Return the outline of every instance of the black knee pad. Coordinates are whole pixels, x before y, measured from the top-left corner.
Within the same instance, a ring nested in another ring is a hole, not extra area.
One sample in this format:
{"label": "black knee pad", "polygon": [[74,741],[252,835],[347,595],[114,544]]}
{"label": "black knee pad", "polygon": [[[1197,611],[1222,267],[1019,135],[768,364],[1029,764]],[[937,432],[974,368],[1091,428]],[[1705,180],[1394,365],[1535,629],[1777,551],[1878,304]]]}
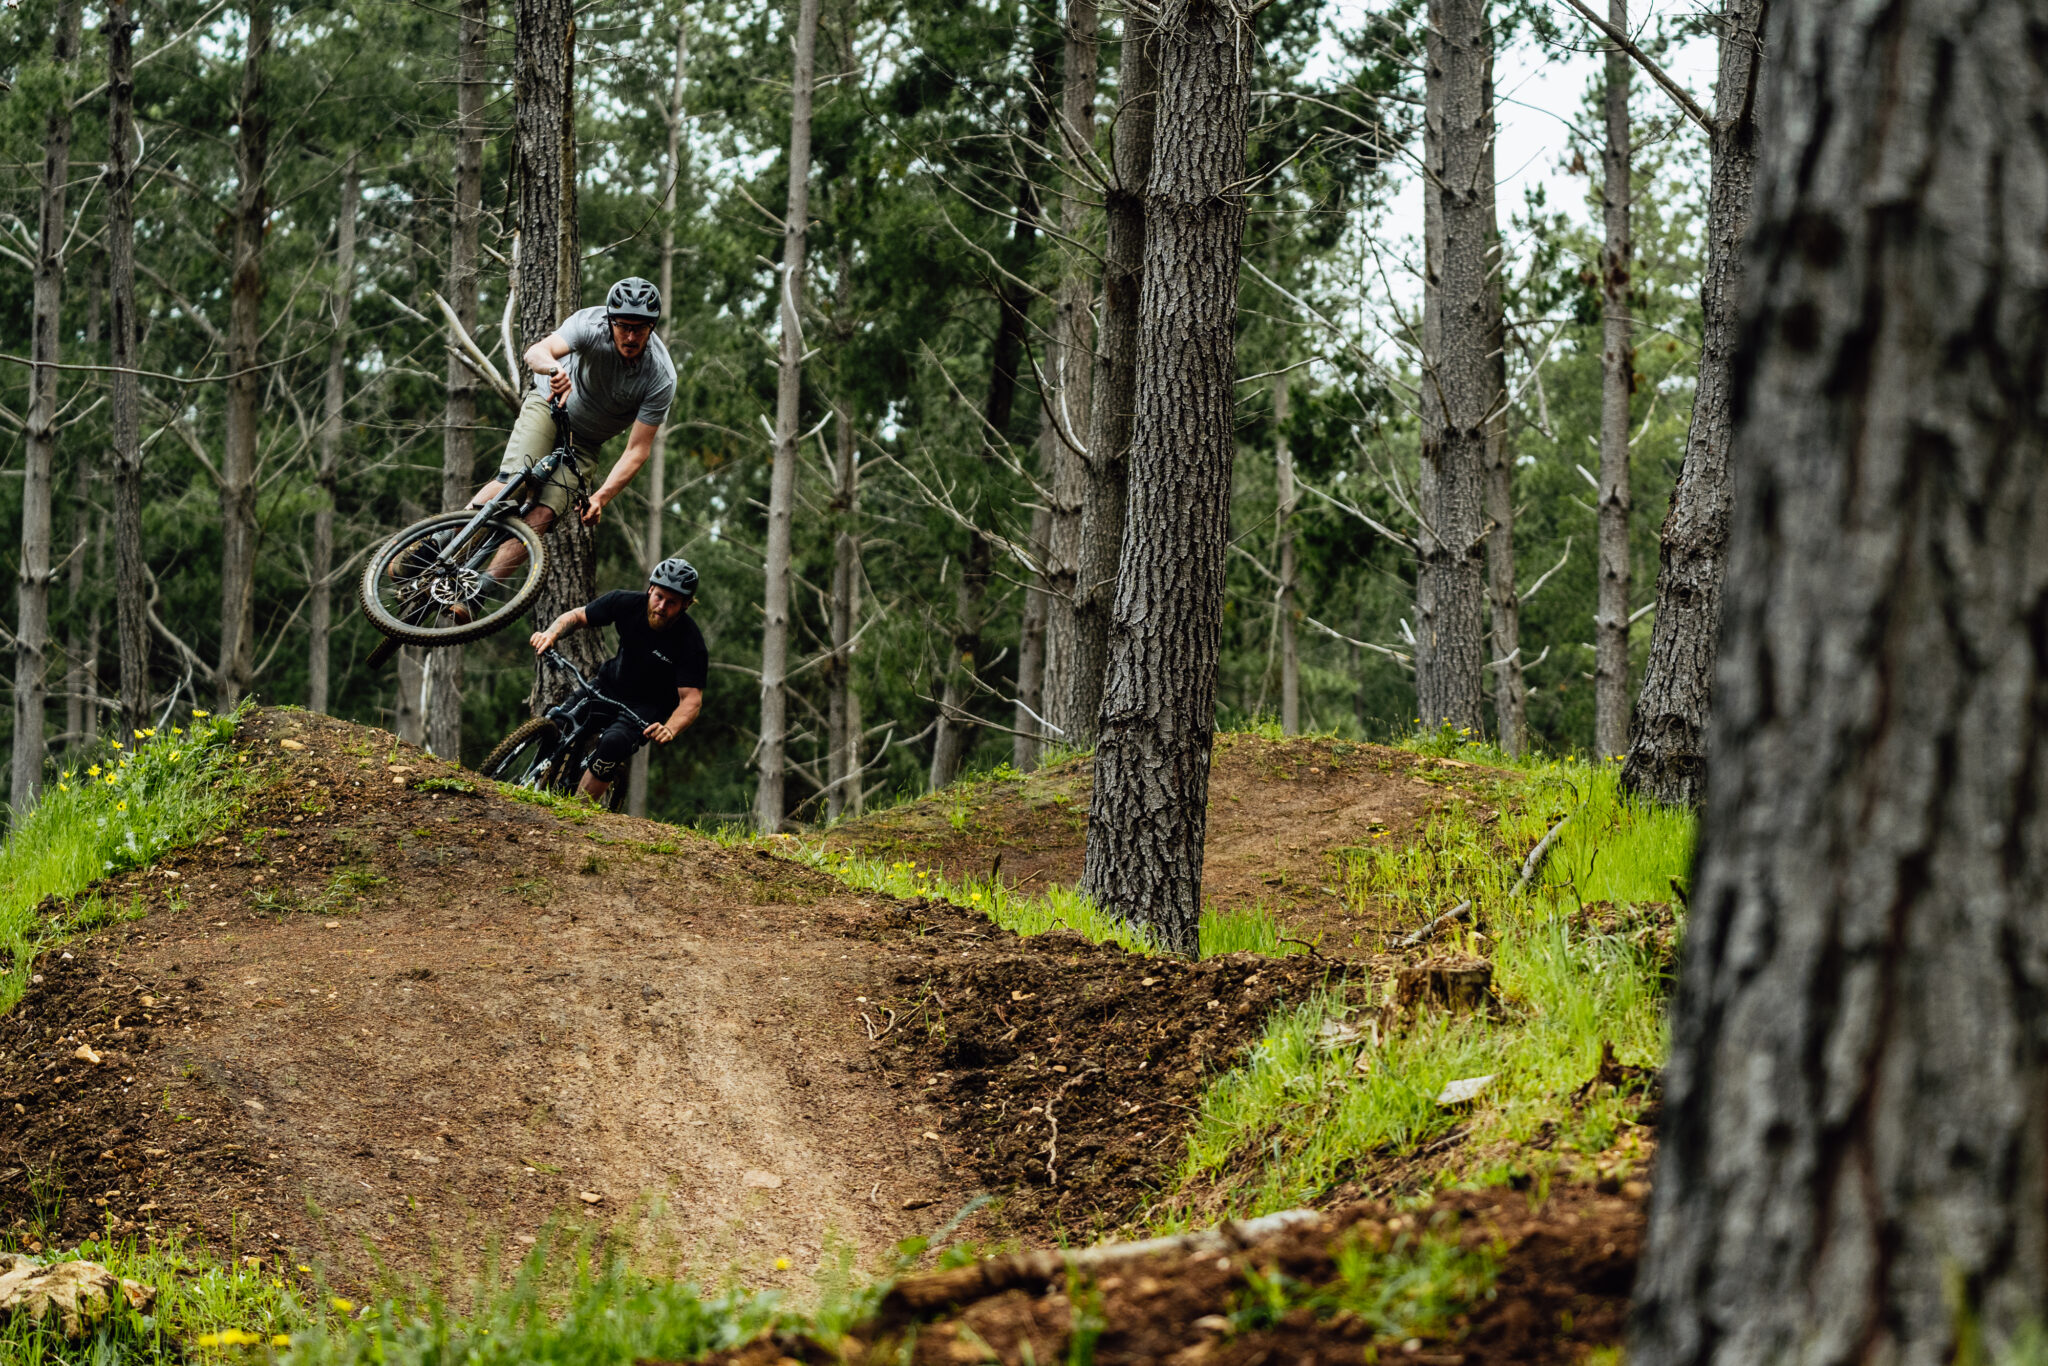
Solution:
{"label": "black knee pad", "polygon": [[609,784],[629,763],[646,738],[627,725],[614,725],[606,729],[601,735],[588,765],[588,772],[599,781]]}

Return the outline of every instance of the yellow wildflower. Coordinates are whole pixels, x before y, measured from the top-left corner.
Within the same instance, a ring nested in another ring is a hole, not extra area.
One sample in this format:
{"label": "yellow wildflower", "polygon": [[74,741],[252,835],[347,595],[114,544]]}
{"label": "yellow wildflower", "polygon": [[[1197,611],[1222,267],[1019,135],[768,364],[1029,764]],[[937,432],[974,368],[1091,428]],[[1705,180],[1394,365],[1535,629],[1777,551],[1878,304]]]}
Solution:
{"label": "yellow wildflower", "polygon": [[67,792],[71,791],[67,784],[60,781],[57,786],[61,792]]}
{"label": "yellow wildflower", "polygon": [[310,1273],[312,1269],[309,1265],[303,1264],[298,1264],[295,1269],[302,1273]]}
{"label": "yellow wildflower", "polygon": [[196,719],[202,719],[206,718],[211,714],[207,711],[202,709],[194,708],[190,714]]}
{"label": "yellow wildflower", "polygon": [[345,1314],[354,1311],[355,1305],[351,1301],[339,1296],[330,1297],[330,1304],[335,1311]]}
{"label": "yellow wildflower", "polygon": [[171,733],[174,737],[181,736],[185,733],[182,727],[173,727]]}
{"label": "yellow wildflower", "polygon": [[245,1330],[229,1328],[213,1333],[200,1335],[196,1340],[196,1345],[201,1347],[258,1345],[264,1340],[257,1334]]}
{"label": "yellow wildflower", "polygon": [[127,808],[127,803],[124,801],[117,803],[116,810],[119,811],[125,811]]}
{"label": "yellow wildflower", "polygon": [[786,1257],[780,1257],[775,1260],[774,1267],[776,1271],[785,1271],[791,1268],[791,1261]]}
{"label": "yellow wildflower", "polygon": [[169,756],[170,760],[174,762],[179,760],[182,754],[182,750],[173,750]]}
{"label": "yellow wildflower", "polygon": [[97,777],[102,773],[101,765],[95,764],[90,766],[87,770],[88,775],[92,777]]}
{"label": "yellow wildflower", "polygon": [[116,750],[120,750],[124,748],[121,742],[116,741],[112,743],[112,748]]}
{"label": "yellow wildflower", "polygon": [[291,1340],[290,1335],[280,1333],[272,1335],[271,1344],[274,1347],[289,1347]]}

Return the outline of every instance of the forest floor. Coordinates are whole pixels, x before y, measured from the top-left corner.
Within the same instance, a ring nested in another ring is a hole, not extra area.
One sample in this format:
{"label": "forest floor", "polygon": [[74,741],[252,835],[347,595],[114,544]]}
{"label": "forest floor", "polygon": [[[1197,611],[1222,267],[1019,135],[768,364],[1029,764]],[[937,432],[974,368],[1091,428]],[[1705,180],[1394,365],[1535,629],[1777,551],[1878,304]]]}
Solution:
{"label": "forest floor", "polygon": [[[1,1018],[0,1242],[34,1253],[91,1237],[188,1237],[296,1283],[387,1296],[472,1293],[497,1265],[595,1239],[645,1274],[821,1297],[821,1270],[872,1278],[912,1269],[927,1239],[1015,1250],[1246,1213],[1269,1142],[1276,1164],[1343,1125],[1238,1116],[1216,1160],[1191,1166],[1219,1081],[1281,1056],[1277,1020],[1356,1048],[1343,1000],[1390,1001],[1406,957],[1383,951],[1416,906],[1374,893],[1360,859],[1443,834],[1446,803],[1503,820],[1499,785],[1478,765],[1345,741],[1220,737],[1211,797],[1210,901],[1259,909],[1323,952],[1168,960],[1057,931],[1019,938],[965,904],[863,888],[828,871],[848,851],[998,878],[1014,892],[1078,875],[1086,764],[986,779],[835,829],[821,844],[722,840],[504,790],[367,728],[279,709],[249,715],[234,738],[255,776],[229,826],[40,911],[55,925],[85,900],[118,913],[41,954],[21,1001]],[[930,1300],[915,1317],[866,1301],[843,1341],[776,1318],[740,1357],[765,1362],[908,1349],[917,1361],[1044,1360],[1086,1339],[1098,1361],[1355,1360],[1378,1342],[1421,1361],[1572,1360],[1620,1334],[1644,1190],[1629,1174],[1650,1152],[1652,1116],[1598,1102],[1576,1159],[1508,1170],[1525,1133],[1480,1134],[1467,1104],[1430,1104],[1427,1079],[1405,1138],[1321,1168],[1301,1188],[1326,1217],[1250,1246],[1153,1258],[1080,1286],[1065,1272]],[[1515,1188],[1436,1192],[1452,1171],[1490,1164]],[[1553,1118],[1527,1146],[1564,1149]],[[1464,1043],[1428,1066],[1467,1068]]]}

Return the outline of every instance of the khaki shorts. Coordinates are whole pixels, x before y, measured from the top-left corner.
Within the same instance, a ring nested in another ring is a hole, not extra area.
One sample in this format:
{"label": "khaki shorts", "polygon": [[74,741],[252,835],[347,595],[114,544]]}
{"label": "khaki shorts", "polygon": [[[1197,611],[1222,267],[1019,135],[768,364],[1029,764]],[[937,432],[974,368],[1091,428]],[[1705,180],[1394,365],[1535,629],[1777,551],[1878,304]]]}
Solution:
{"label": "khaki shorts", "polygon": [[[536,465],[555,448],[555,428],[548,401],[537,393],[528,393],[513,427],[504,457],[496,476],[499,481],[508,481]],[[583,477],[565,462],[557,469],[547,485],[540,492],[537,503],[550,509],[558,518],[566,516],[574,496],[588,487]]]}

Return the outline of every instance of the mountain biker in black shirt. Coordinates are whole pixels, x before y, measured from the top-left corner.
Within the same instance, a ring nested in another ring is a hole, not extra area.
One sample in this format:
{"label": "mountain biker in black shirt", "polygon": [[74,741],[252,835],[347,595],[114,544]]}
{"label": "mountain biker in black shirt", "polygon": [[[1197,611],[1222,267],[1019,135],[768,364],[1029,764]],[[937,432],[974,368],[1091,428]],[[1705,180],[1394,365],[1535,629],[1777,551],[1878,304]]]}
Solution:
{"label": "mountain biker in black shirt", "polygon": [[597,681],[604,691],[643,717],[666,716],[643,727],[619,715],[603,731],[577,792],[598,802],[647,739],[666,744],[698,719],[708,672],[708,652],[702,633],[688,614],[700,579],[695,569],[680,558],[668,558],[650,572],[647,592],[611,591],[581,608],[572,609],[529,638],[536,654],[545,654],[563,634],[589,627],[615,626],[620,650],[601,667]]}

